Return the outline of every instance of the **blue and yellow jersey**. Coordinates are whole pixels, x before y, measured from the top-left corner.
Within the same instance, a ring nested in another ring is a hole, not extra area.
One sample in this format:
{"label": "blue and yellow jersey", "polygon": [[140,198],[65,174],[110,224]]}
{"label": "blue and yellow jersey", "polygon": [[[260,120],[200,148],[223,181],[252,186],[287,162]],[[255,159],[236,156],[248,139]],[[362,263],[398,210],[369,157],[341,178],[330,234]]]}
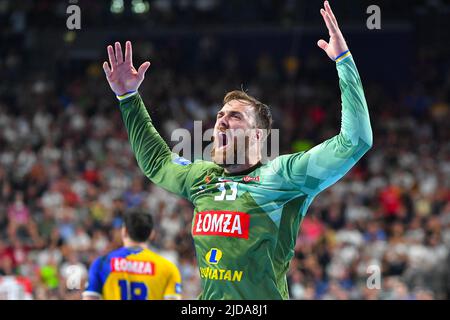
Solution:
{"label": "blue and yellow jersey", "polygon": [[122,247],[104,256],[97,258],[90,267],[87,287],[83,295],[100,297],[106,300],[148,300],[181,299],[181,278],[180,273],[176,266],[171,262],[148,249],[144,249],[139,247]]}

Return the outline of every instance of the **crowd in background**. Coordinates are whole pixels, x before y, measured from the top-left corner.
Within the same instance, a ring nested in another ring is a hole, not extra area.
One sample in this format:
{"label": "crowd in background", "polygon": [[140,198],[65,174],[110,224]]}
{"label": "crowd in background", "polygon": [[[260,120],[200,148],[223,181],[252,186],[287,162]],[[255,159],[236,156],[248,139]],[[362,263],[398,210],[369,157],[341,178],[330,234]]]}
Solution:
{"label": "crowd in background", "polygon": [[[220,0],[106,0],[93,2],[88,0],[67,1],[39,0],[41,1],[25,0],[20,1],[2,0],[0,7],[0,25],[9,21],[17,28],[26,27],[26,23],[45,28],[52,28],[64,25],[67,14],[67,7],[72,4],[89,9],[82,11],[83,17],[83,24],[90,27],[141,27],[148,26],[163,27],[170,26],[183,27],[187,25],[198,27],[225,25],[251,25],[255,26],[272,25],[292,26],[302,22],[320,21],[320,16],[316,18],[321,1],[275,0],[230,0],[226,1]],[[407,17],[416,10],[434,10],[445,11],[450,7],[442,0],[411,0],[408,7],[388,0],[378,0],[376,4],[383,8],[383,18],[388,19],[392,18],[399,19]],[[375,3],[369,0],[361,0],[357,2],[349,0],[341,0],[334,10],[342,19],[356,18],[362,10]],[[133,18],[133,26],[128,22]]]}
{"label": "crowd in background", "polygon": [[[150,247],[178,265],[183,279],[184,298],[195,299],[201,290],[191,233],[192,207],[190,203],[155,186],[143,176],[131,151],[115,98],[106,83],[99,61],[85,63],[81,73],[49,75],[41,71],[28,71],[31,57],[21,48],[19,39],[18,46],[0,49],[0,256],[0,277],[15,276],[27,287],[33,299],[79,299],[88,269],[92,260],[122,245],[120,235],[123,214],[127,209],[141,207],[153,214],[157,236]],[[416,52],[411,81],[402,87],[388,88],[375,81],[363,80],[374,132],[374,146],[343,179],[319,195],[312,204],[302,224],[288,276],[291,299],[450,299],[450,101],[450,66],[443,51],[419,48]],[[264,53],[254,55],[252,77],[243,86],[249,93],[271,106],[276,128],[280,129],[280,154],[306,150],[337,133],[340,125],[340,97],[337,75],[332,62],[318,51],[302,59],[292,56],[277,58]],[[154,51],[150,44],[141,43],[135,51],[137,57],[149,57],[157,68],[151,69],[140,91],[157,128],[171,146],[171,132],[178,127],[193,130],[193,120],[202,120],[203,129],[212,127],[224,94],[241,86],[240,62],[232,52],[218,52],[218,59],[209,55],[211,46],[207,43],[198,48],[197,55],[205,67],[189,71],[173,67],[173,53]],[[68,285],[75,265],[84,280],[79,284]],[[377,273],[378,267],[381,275],[380,288],[369,277]],[[217,68],[209,68],[207,63],[214,63]]]}

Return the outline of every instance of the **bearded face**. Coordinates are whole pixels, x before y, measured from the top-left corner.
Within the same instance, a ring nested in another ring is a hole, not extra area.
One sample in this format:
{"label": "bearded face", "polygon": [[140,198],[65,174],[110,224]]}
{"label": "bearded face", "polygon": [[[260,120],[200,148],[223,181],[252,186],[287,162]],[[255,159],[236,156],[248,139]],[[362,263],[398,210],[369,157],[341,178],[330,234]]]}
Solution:
{"label": "bearded face", "polygon": [[225,168],[232,166],[246,164],[251,156],[251,153],[258,141],[256,138],[255,117],[255,113],[252,106],[244,101],[232,100],[224,105],[222,109],[218,112],[213,137],[213,147],[211,151],[211,158],[217,164]]}
{"label": "bearded face", "polygon": [[250,135],[242,130],[237,130],[227,129],[219,132],[217,136],[214,136],[214,144],[211,153],[212,160],[217,164],[223,167],[227,167],[233,165],[239,165],[248,163],[250,152]]}

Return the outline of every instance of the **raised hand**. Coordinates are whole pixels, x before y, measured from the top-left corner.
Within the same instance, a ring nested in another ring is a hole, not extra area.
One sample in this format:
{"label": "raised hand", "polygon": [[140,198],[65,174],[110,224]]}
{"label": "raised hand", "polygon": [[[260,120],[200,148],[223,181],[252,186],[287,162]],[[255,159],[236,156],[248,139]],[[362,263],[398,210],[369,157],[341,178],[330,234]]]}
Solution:
{"label": "raised hand", "polygon": [[348,48],[344,38],[340,30],[336,19],[327,0],[326,2],[325,0],[324,5],[325,9],[321,8],[320,12],[326,24],[329,34],[330,38],[328,44],[325,40],[321,39],[317,42],[317,45],[326,52],[330,59],[335,60],[337,56],[346,51],[348,51]]}
{"label": "raised hand", "polygon": [[107,48],[110,66],[106,61],[103,64],[103,68],[110,86],[114,93],[119,96],[131,92],[136,91],[139,87],[144,79],[145,73],[150,66],[150,62],[146,61],[136,70],[133,65],[132,56],[132,46],[130,41],[126,41],[125,58],[124,60],[121,46],[119,42],[115,42],[115,49],[110,44]]}

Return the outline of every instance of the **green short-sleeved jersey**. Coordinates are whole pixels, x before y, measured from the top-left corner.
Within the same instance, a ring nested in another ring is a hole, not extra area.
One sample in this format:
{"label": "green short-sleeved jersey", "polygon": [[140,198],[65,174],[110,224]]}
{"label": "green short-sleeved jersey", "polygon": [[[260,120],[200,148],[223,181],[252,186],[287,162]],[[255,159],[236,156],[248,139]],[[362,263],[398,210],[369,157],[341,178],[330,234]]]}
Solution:
{"label": "green short-sleeved jersey", "polygon": [[290,261],[294,254],[294,248],[300,224],[311,202],[318,193],[337,181],[368,151],[372,144],[372,134],[367,105],[358,72],[350,54],[337,64],[342,102],[342,120],[340,133],[308,151],[280,156],[264,164],[258,164],[246,172],[235,175],[226,174],[223,168],[211,162],[203,161],[190,162],[172,153],[155,129],[140,96],[136,94],[121,101],[120,107],[133,151],[143,172],[154,183],[191,201],[195,207],[192,228],[202,285],[201,299],[289,299],[286,277]]}

